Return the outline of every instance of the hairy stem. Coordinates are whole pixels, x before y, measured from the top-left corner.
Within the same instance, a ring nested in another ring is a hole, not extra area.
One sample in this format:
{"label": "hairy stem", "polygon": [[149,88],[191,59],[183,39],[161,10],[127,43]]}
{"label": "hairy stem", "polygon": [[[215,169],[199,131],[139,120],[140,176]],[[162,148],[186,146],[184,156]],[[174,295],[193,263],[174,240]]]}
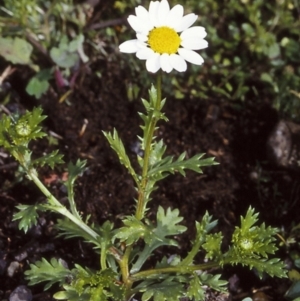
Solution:
{"label": "hairy stem", "polygon": [[172,266],[164,268],[159,268],[146,270],[132,275],[131,276],[130,278],[132,282],[137,281],[139,281],[153,275],[157,275],[158,276],[161,274],[173,273],[188,274],[192,273],[197,270],[205,270],[219,266],[219,264],[215,262],[210,262],[212,263],[206,263],[197,265],[189,266]]}
{"label": "hairy stem", "polygon": [[32,169],[27,172],[29,177],[36,185],[40,190],[47,198],[49,202],[50,205],[54,207],[50,208],[54,211],[63,215],[73,222],[84,231],[88,234],[93,242],[98,245],[98,239],[99,235],[92,229],[87,225],[80,219],[75,216],[54,197],[51,193],[38,178],[34,169]]}
{"label": "hairy stem", "polygon": [[[154,114],[152,117],[150,124],[149,130],[146,137],[143,138],[146,140],[145,146],[143,163],[142,178],[141,185],[140,183],[138,194],[138,200],[137,204],[136,215],[135,215],[138,220],[142,220],[144,217],[147,191],[146,190],[148,180],[148,176],[149,162],[152,149],[152,142],[157,121],[158,121]],[[161,102],[161,79],[162,77],[160,72],[157,77],[157,84],[156,88],[157,92],[157,98],[155,110],[158,111],[160,110]]]}

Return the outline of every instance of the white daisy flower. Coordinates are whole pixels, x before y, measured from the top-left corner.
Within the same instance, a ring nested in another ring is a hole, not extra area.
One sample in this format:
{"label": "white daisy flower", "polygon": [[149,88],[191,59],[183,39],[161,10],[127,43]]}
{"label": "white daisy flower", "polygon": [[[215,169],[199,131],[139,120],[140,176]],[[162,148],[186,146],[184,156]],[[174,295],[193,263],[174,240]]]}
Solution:
{"label": "white daisy flower", "polygon": [[200,66],[204,61],[202,57],[194,51],[208,47],[208,43],[204,39],[207,34],[204,27],[199,26],[189,27],[196,21],[198,16],[193,13],[183,16],[183,6],[178,4],[171,9],[167,0],[161,1],[151,1],[148,12],[144,7],[139,6],[135,9],[136,15],[130,15],[127,20],[131,26],[136,32],[137,39],[126,41],[119,46],[120,51],[124,53],[135,53],[138,58],[142,60],[146,60],[146,67],[149,72],[157,72],[160,68],[164,71],[168,73],[174,69],[180,72],[186,71],[187,67],[186,61]]}

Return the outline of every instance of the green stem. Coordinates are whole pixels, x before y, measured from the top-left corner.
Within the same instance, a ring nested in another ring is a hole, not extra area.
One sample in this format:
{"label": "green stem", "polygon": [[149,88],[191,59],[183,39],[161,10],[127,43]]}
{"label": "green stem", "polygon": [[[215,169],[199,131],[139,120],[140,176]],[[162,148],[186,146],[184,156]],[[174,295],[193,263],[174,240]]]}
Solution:
{"label": "green stem", "polygon": [[126,301],[129,297],[130,293],[131,295],[131,288],[133,283],[131,279],[130,280],[129,267],[129,260],[130,254],[132,250],[132,246],[131,245],[127,247],[123,257],[122,256],[122,260],[119,261],[119,265],[121,270],[123,284],[124,284],[126,288],[126,292],[125,295],[128,296],[127,298],[126,296]]}
{"label": "green stem", "polygon": [[29,177],[36,185],[47,198],[49,202],[53,207],[51,209],[54,211],[63,215],[73,222],[80,228],[89,235],[91,239],[95,244],[99,245],[98,240],[99,235],[92,229],[87,225],[80,219],[75,216],[54,197],[50,192],[38,178],[36,174],[35,170],[32,169],[27,172]]}
{"label": "green stem", "polygon": [[[145,209],[146,197],[147,192],[146,189],[148,181],[148,173],[150,157],[152,149],[152,142],[157,121],[158,121],[153,113],[152,117],[147,135],[148,136],[143,138],[146,140],[144,153],[143,166],[142,175],[142,179],[141,183],[139,187],[137,204],[136,215],[135,215],[138,220],[142,220],[144,216]],[[159,112],[161,105],[161,85],[162,77],[160,72],[157,77],[157,84],[156,88],[157,92],[157,98],[155,110]]]}
{"label": "green stem", "polygon": [[182,261],[182,262],[178,264],[181,266],[185,266],[190,265],[193,261],[194,257],[198,254],[200,247],[204,242],[204,239],[197,239],[194,243],[192,248],[191,250],[188,254]]}
{"label": "green stem", "polygon": [[68,198],[70,206],[70,209],[72,213],[76,218],[81,219],[81,218],[76,208],[75,200],[74,199],[74,182],[70,183],[72,182],[68,181],[67,189],[68,191]]}
{"label": "green stem", "polygon": [[205,270],[220,266],[218,265],[220,264],[211,262],[212,263],[207,263],[198,265],[188,266],[172,266],[164,268],[151,269],[136,273],[137,274],[132,274],[130,278],[132,282],[137,281],[141,281],[139,280],[144,279],[150,276],[163,274],[172,273],[188,274],[192,273],[197,270]]}
{"label": "green stem", "polygon": [[106,259],[106,248],[102,247],[101,249],[100,258],[100,266],[102,270],[106,269],[107,268]]}

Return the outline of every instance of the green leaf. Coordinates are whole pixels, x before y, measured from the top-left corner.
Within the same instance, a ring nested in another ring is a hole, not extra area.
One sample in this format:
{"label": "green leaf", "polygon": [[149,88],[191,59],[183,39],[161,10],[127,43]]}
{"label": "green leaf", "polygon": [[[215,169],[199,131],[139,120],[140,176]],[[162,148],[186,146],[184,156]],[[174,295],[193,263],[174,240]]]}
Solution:
{"label": "green leaf", "polygon": [[30,95],[34,96],[38,99],[46,92],[48,91],[49,85],[49,79],[53,76],[51,75],[52,71],[51,69],[45,69],[43,70],[42,70],[30,79],[30,80],[26,87],[26,92]]}
{"label": "green leaf", "polygon": [[134,273],[140,270],[140,269],[144,263],[149,257],[154,250],[159,247],[165,245],[173,246],[177,246],[179,244],[173,239],[168,237],[169,235],[173,237],[186,231],[187,227],[177,224],[183,220],[183,218],[179,216],[179,210],[177,209],[171,210],[169,207],[165,212],[163,208],[159,206],[157,214],[157,226],[152,228],[150,232],[145,232],[145,239],[147,243],[143,250],[139,255],[137,260],[134,264],[130,272]]}
{"label": "green leaf", "polygon": [[40,158],[33,160],[32,161],[32,165],[35,166],[42,166],[46,165],[50,166],[53,169],[55,165],[64,163],[64,161],[62,159],[63,155],[59,154],[58,155],[58,150],[56,150]]}
{"label": "green leaf", "polygon": [[177,245],[177,242],[176,242],[172,239],[167,238],[167,236],[174,236],[182,233],[186,231],[188,229],[184,226],[180,225],[177,224],[180,223],[183,219],[183,217],[179,216],[179,210],[177,209],[171,210],[171,208],[167,208],[166,213],[163,208],[159,206],[157,214],[157,226],[153,231],[157,238],[157,240],[169,245]]}
{"label": "green leaf", "polygon": [[203,288],[203,285],[198,275],[194,273],[190,281],[187,291],[187,297],[192,300],[203,301],[205,300],[205,292]]}
{"label": "green leaf", "polygon": [[123,164],[131,175],[135,181],[138,186],[140,182],[137,175],[132,166],[128,156],[127,156],[124,145],[117,132],[115,128],[112,133],[114,134],[103,132],[103,133],[107,139],[110,144],[111,148],[116,152],[119,158],[121,164]]}
{"label": "green leaf", "polygon": [[72,46],[76,45],[76,42],[72,44],[72,41],[70,44],[66,36],[62,38],[58,47],[52,47],[50,51],[50,55],[52,59],[59,67],[66,68],[70,68],[76,65],[79,60],[79,56],[76,47],[75,48]]}
{"label": "green leaf", "polygon": [[255,254],[267,258],[268,254],[274,254],[277,248],[274,242],[275,240],[274,236],[278,231],[276,228],[266,227],[264,223],[260,226],[255,226],[258,220],[258,213],[253,212],[255,210],[250,207],[247,212],[245,218],[241,217],[241,227],[236,227],[234,232],[232,238],[233,247],[232,252],[236,254],[236,256],[255,256]]}
{"label": "green leaf", "polygon": [[46,210],[43,205],[19,205],[15,207],[20,210],[19,211],[13,215],[13,221],[18,220],[20,220],[18,226],[19,230],[23,229],[25,233],[34,225],[36,225],[38,216],[37,210],[44,211]]}
{"label": "green leaf", "polygon": [[214,275],[212,275],[207,273],[203,273],[198,276],[203,284],[217,291],[226,291],[228,282],[220,279],[221,275],[220,274]]}
{"label": "green leaf", "polygon": [[284,267],[284,264],[276,258],[268,260],[268,254],[274,254],[277,249],[275,242],[276,241],[275,236],[278,231],[276,228],[266,227],[264,223],[260,226],[255,225],[258,220],[258,214],[250,207],[247,212],[245,218],[241,217],[241,227],[236,227],[232,237],[232,247],[223,256],[221,264],[228,263],[235,264],[239,263],[256,269],[261,278],[264,272],[272,276],[282,277],[286,277],[287,272]]}
{"label": "green leaf", "polygon": [[117,230],[117,231],[114,237],[120,239],[122,243],[125,240],[127,245],[131,245],[137,241],[142,237],[144,237],[146,242],[146,243],[150,243],[151,239],[151,237],[149,237],[151,231],[149,227],[144,224],[144,223],[133,216],[128,216],[123,220],[124,226]]}
{"label": "green leaf", "polygon": [[31,63],[30,58],[33,48],[26,40],[21,39],[17,37],[13,39],[9,37],[5,38],[0,37],[0,55],[1,55],[7,60],[13,63],[14,64],[21,64],[25,65]]}
{"label": "green leaf", "polygon": [[71,161],[68,165],[68,178],[66,182],[66,185],[69,184],[73,186],[78,176],[80,176],[84,173],[86,169],[86,165],[87,161],[78,159],[74,165]]}
{"label": "green leaf", "polygon": [[217,233],[213,234],[208,234],[206,237],[206,241],[203,245],[203,247],[207,253],[206,256],[206,258],[211,259],[218,259],[222,257],[221,246],[222,241],[223,237],[222,233]]}
{"label": "green leaf", "polygon": [[[78,301],[90,301],[91,295],[92,294],[88,293],[84,292],[85,293],[79,294],[76,290],[76,289],[69,285],[65,284],[63,287],[64,291],[60,291],[54,294],[53,297],[54,299],[59,300]],[[98,301],[107,301],[107,299],[103,300],[98,299],[100,300]]]}
{"label": "green leaf", "polygon": [[30,264],[30,270],[25,271],[25,278],[29,281],[29,285],[34,285],[43,282],[47,282],[43,290],[48,290],[53,284],[58,283],[61,285],[65,283],[67,279],[73,279],[74,273],[65,267],[62,261],[52,258],[50,262],[43,258],[41,259],[43,260],[35,262],[35,264]]}
{"label": "green leaf", "polygon": [[186,154],[185,152],[180,155],[176,161],[173,161],[173,156],[168,156],[161,160],[158,160],[150,169],[148,173],[149,177],[154,177],[155,179],[159,179],[163,178],[168,174],[173,174],[176,172],[178,172],[184,176],[185,176],[185,169],[193,170],[198,173],[202,173],[201,167],[214,165],[219,164],[215,162],[213,157],[200,160],[205,154],[200,154],[196,155],[189,159],[185,159]]}
{"label": "green leaf", "polygon": [[79,300],[98,301],[107,301],[112,300],[119,301],[123,301],[125,292],[124,287],[117,282],[116,279],[117,275],[111,269],[107,269],[96,272],[96,273],[81,269],[77,273],[75,278],[70,285],[65,285],[62,287],[66,290],[56,293],[54,296],[55,299],[62,300],[75,301]]}
{"label": "green leaf", "polygon": [[0,124],[0,146],[1,144],[12,153],[11,154],[15,156],[14,151],[24,155],[25,153],[30,154],[28,150],[28,144],[30,140],[40,138],[46,135],[43,131],[42,133],[42,127],[38,124],[47,117],[42,114],[42,109],[38,107],[39,108],[34,108],[31,113],[27,111],[24,115],[20,116],[16,116],[16,120],[13,119],[5,115],[1,117]]}
{"label": "green leaf", "polygon": [[285,264],[278,258],[273,258],[269,260],[268,260],[264,258],[233,258],[230,263],[230,264],[234,265],[235,264],[240,264],[244,266],[247,266],[251,268],[255,268],[260,278],[262,278],[264,273],[266,273],[273,277],[275,276],[281,278],[286,278],[287,276],[287,270]]}
{"label": "green leaf", "polygon": [[162,282],[154,284],[147,287],[146,292],[143,293],[142,297],[142,301],[147,301],[151,298],[153,298],[153,301],[178,301],[179,299],[183,294],[183,286],[182,284],[177,282],[178,281],[172,281],[171,277]]}
{"label": "green leaf", "polygon": [[196,232],[196,237],[192,245],[192,249],[188,254],[186,258],[182,261],[181,265],[189,265],[193,262],[194,258],[198,253],[200,251],[200,247],[202,246],[206,239],[207,233],[211,231],[217,224],[217,220],[212,220],[212,216],[210,216],[207,211],[200,222],[196,222],[196,228],[197,234]]}
{"label": "green leaf", "polygon": [[163,99],[160,104],[160,106],[158,109],[158,103],[157,92],[156,88],[152,85],[150,90],[149,91],[149,96],[150,100],[148,101],[142,98],[142,102],[145,108],[146,112],[146,114],[142,113],[138,113],[145,125],[141,126],[141,127],[143,131],[143,138],[139,137],[141,141],[141,146],[142,150],[146,150],[146,145],[151,144],[152,144],[155,137],[152,137],[152,141],[148,141],[148,134],[152,126],[154,120],[159,121],[159,120],[163,120],[168,121],[168,120],[165,116],[165,114],[161,112],[162,109],[165,103],[166,99]]}
{"label": "green leaf", "polygon": [[79,237],[84,239],[86,241],[94,244],[99,248],[100,248],[101,244],[97,239],[93,239],[90,235],[88,235],[86,231],[85,231],[81,228],[68,219],[59,219],[58,218],[56,227],[62,232],[57,235],[60,236],[58,237],[63,236],[67,238]]}

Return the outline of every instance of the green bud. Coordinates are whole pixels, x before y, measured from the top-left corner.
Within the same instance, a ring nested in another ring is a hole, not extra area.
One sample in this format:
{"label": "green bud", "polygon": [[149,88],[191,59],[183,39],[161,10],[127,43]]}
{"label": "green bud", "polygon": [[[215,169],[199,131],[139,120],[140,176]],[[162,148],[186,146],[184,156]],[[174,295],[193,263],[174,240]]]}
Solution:
{"label": "green bud", "polygon": [[26,121],[20,121],[16,124],[15,128],[16,132],[19,136],[25,137],[27,136],[31,133],[31,129],[30,127]]}

